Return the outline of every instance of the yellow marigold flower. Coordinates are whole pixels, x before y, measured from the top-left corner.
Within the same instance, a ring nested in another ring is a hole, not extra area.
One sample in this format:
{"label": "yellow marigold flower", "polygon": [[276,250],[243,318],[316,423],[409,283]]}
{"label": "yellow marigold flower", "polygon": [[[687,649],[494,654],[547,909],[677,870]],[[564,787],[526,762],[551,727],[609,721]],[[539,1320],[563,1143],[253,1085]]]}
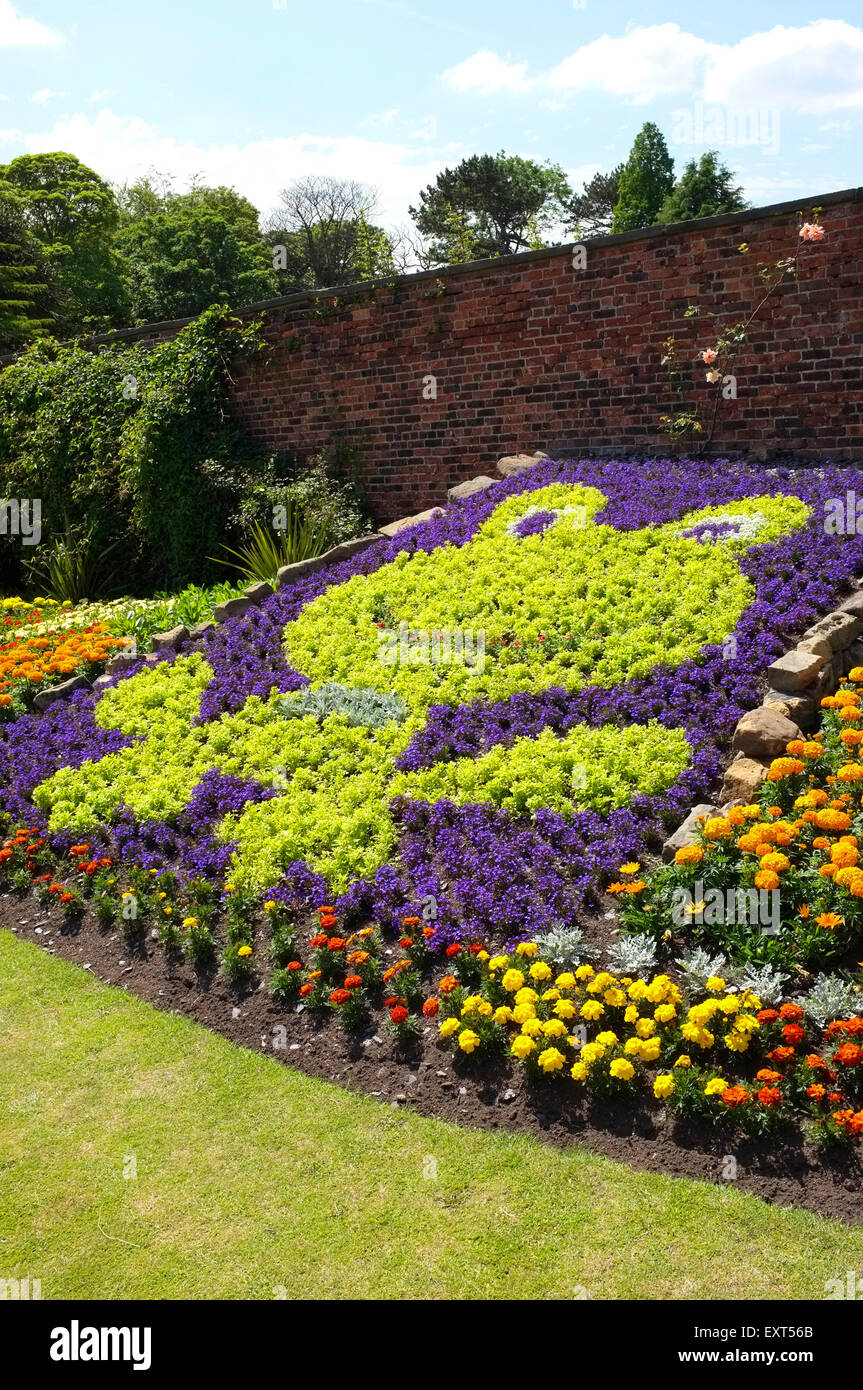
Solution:
{"label": "yellow marigold flower", "polygon": [[188,917],[183,919],[182,926],[185,928],[190,928],[198,925],[198,919],[195,917]]}
{"label": "yellow marigold flower", "polygon": [[628,994],[631,1000],[639,1000],[645,998],[648,992],[648,984],[643,980],[639,979],[634,981],[628,988]]}
{"label": "yellow marigold flower", "polygon": [[569,1073],[574,1081],[582,1082],[587,1079],[589,1072],[588,1066],[581,1061],[574,1064]]}
{"label": "yellow marigold flower", "polygon": [[598,1020],[606,1010],[604,1006],[599,1000],[587,1000],[581,1005],[580,1012],[580,1016],[584,1019],[589,1022]]}
{"label": "yellow marigold flower", "polygon": [[618,1041],[618,1037],[616,1033],[610,1030],[606,1030],[598,1034],[596,1038],[596,1042],[605,1048],[615,1045]]}
{"label": "yellow marigold flower", "polygon": [[655,1036],[643,1041],[641,1049],[641,1057],[644,1062],[653,1062],[659,1059],[662,1045],[659,1036]]}
{"label": "yellow marigold flower", "polygon": [[777,781],[804,771],[805,765],[802,760],[796,758],[780,757],[771,762],[766,776],[768,781]]}
{"label": "yellow marigold flower", "polygon": [[512,1018],[515,1023],[522,1025],[530,1019],[534,1018],[536,1015],[535,1007],[530,1003],[524,1003],[514,1007],[512,1011]]}
{"label": "yellow marigold flower", "polygon": [[565,1036],[568,1030],[564,1021],[558,1018],[553,1018],[542,1024],[542,1030],[545,1036],[550,1037],[558,1037]]}
{"label": "yellow marigold flower", "polygon": [[775,889],[779,886],[779,878],[776,872],[769,870],[761,870],[755,875],[754,882],[755,887],[761,890],[769,891]]}
{"label": "yellow marigold flower", "polygon": [[482,996],[468,996],[463,1002],[461,1012],[462,1016],[467,1016],[475,1012],[482,1001]]}
{"label": "yellow marigold flower", "polygon": [[654,1082],[653,1093],[656,1098],[661,1100],[665,1100],[674,1092],[675,1084],[673,1077],[670,1073],[665,1073],[657,1076]]}
{"label": "yellow marigold flower", "polygon": [[741,1001],[738,996],[733,994],[726,996],[719,1001],[719,1011],[725,1015],[729,1015],[738,1012],[741,1007]]}
{"label": "yellow marigold flower", "polygon": [[565,1064],[566,1060],[565,1056],[557,1048],[551,1047],[543,1050],[538,1056],[537,1061],[540,1068],[547,1074],[561,1070]]}
{"label": "yellow marigold flower", "polygon": [[509,962],[509,957],[505,955],[500,955],[493,958],[489,961],[489,971],[495,971],[505,968]]}
{"label": "yellow marigold flower", "polygon": [[489,1001],[482,999],[477,1007],[478,1014],[482,1017],[491,1017],[493,1010],[493,1006]]}
{"label": "yellow marigold flower", "polygon": [[625,1058],[617,1058],[612,1061],[609,1068],[609,1074],[616,1079],[627,1081],[632,1079],[635,1073],[632,1063]]}
{"label": "yellow marigold flower", "polygon": [[772,852],[761,858],[761,867],[763,871],[772,871],[776,873],[780,873],[789,868],[790,862],[787,856],[778,852]]}
{"label": "yellow marigold flower", "polygon": [[459,1036],[458,1041],[459,1048],[466,1053],[471,1054],[480,1044],[480,1038],[472,1029],[463,1029]]}
{"label": "yellow marigold flower", "polygon": [[460,1024],[458,1019],[451,1017],[444,1020],[440,1026],[439,1033],[442,1038],[448,1038],[459,1030]]}
{"label": "yellow marigold flower", "polygon": [[543,992],[541,997],[544,1002],[556,1002],[560,997],[560,991],[555,988],[549,988]]}
{"label": "yellow marigold flower", "polygon": [[490,959],[488,951],[482,950],[477,953],[476,960],[484,962]]}
{"label": "yellow marigold flower", "polygon": [[525,942],[519,943],[516,949],[516,954],[526,957],[534,957],[538,952],[538,946],[536,942]]}
{"label": "yellow marigold flower", "polygon": [[723,991],[726,987],[726,982],[723,977],[713,976],[706,980],[705,988],[709,991],[715,993]]}
{"label": "yellow marigold flower", "polygon": [[597,1042],[583,1044],[580,1054],[582,1060],[588,1065],[601,1058],[605,1055],[606,1048]]}
{"label": "yellow marigold flower", "polygon": [[569,990],[574,988],[576,984],[575,975],[571,972],[564,972],[555,979],[555,985],[562,990]]}
{"label": "yellow marigold flower", "polygon": [[576,1016],[576,1008],[572,1001],[565,999],[561,999],[556,1002],[553,1011],[556,1016],[564,1020],[570,1020]]}
{"label": "yellow marigold flower", "polygon": [[687,1068],[691,1066],[691,1058],[686,1054],[681,1054],[676,1060],[673,1065],[676,1067]]}
{"label": "yellow marigold flower", "polygon": [[505,1006],[501,1006],[494,1010],[493,1017],[493,1021],[499,1025],[504,1025],[508,1022],[512,1021],[513,1013],[509,1007]]}
{"label": "yellow marigold flower", "polygon": [[641,1039],[637,1036],[633,1036],[626,1040],[624,1047],[624,1052],[629,1055],[641,1056],[642,1050],[644,1045]]}
{"label": "yellow marigold flower", "polygon": [[[237,954],[242,957],[248,956],[252,954],[252,947],[244,944],[239,947]],[[170,912],[170,909],[166,910]]]}
{"label": "yellow marigold flower", "polygon": [[522,1033],[530,1037],[537,1037],[543,1033],[544,1026],[542,1020],[536,1017],[532,1017],[524,1021],[521,1028]]}
{"label": "yellow marigold flower", "polygon": [[654,1012],[654,1017],[658,1023],[663,1024],[673,1022],[676,1018],[676,1010],[673,1005],[666,1003],[658,1006]]}
{"label": "yellow marigold flower", "polygon": [[590,979],[594,974],[594,970],[592,966],[588,964],[580,965],[575,972],[576,979],[581,981]]}
{"label": "yellow marigold flower", "polygon": [[650,1037],[656,1032],[656,1023],[653,1018],[645,1017],[638,1020],[635,1026],[636,1035],[643,1039]]}
{"label": "yellow marigold flower", "polygon": [[742,1013],[735,1019],[734,1030],[749,1033],[757,1031],[760,1025],[756,1016],[752,1014]]}
{"label": "yellow marigold flower", "polygon": [[715,1078],[708,1082],[704,1089],[704,1095],[711,1096],[720,1094],[727,1089],[727,1082],[721,1078]]}
{"label": "yellow marigold flower", "polygon": [[277,905],[274,900],[269,900],[264,903],[264,910],[270,912],[276,909]]}
{"label": "yellow marigold flower", "polygon": [[704,856],[704,851],[700,845],[683,845],[677,852],[674,857],[674,862],[683,868],[690,864],[700,864]]}
{"label": "yellow marigold flower", "polygon": [[639,1019],[639,1012],[636,1004],[631,1004],[627,1006],[624,1015],[624,1021],[629,1024],[634,1024]]}
{"label": "yellow marigold flower", "polygon": [[706,820],[703,828],[703,832],[706,839],[711,840],[717,840],[727,837],[731,832],[731,827],[726,818],[721,817],[711,817]]}
{"label": "yellow marigold flower", "polygon": [[626,993],[618,987],[614,987],[607,990],[603,997],[607,1005],[611,1007],[620,1007],[626,1004]]}
{"label": "yellow marigold flower", "polygon": [[524,1060],[535,1050],[536,1046],[535,1042],[528,1036],[522,1034],[514,1038],[510,1050],[512,1055],[520,1060]]}
{"label": "yellow marigold flower", "polygon": [[502,987],[508,992],[515,993],[524,986],[525,978],[521,971],[514,969],[508,969],[504,974],[501,981]]}
{"label": "yellow marigold flower", "polygon": [[747,1033],[733,1031],[725,1036],[723,1040],[726,1047],[735,1052],[742,1052],[748,1049],[750,1039]]}
{"label": "yellow marigold flower", "polygon": [[529,967],[529,975],[537,982],[541,982],[551,978],[553,973],[550,967],[546,962],[538,961]]}

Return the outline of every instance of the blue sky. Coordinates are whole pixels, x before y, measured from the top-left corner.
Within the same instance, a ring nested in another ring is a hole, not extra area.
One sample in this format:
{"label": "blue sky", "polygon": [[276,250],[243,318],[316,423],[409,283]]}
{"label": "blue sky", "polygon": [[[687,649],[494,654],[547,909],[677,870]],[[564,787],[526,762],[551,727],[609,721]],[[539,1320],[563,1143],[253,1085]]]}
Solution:
{"label": "blue sky", "polygon": [[560,163],[577,183],[624,158],[642,122],[654,119],[664,131],[678,166],[707,147],[718,148],[756,205],[862,184],[859,152],[863,147],[863,29],[859,4],[761,0],[757,6],[733,0],[717,8],[672,3],[635,6],[608,0],[317,0],[104,0],[0,0],[0,161],[27,152],[66,148],[111,180],[131,179],[151,168],[173,175],[181,188],[192,174],[237,186],[266,214],[277,202],[278,190],[298,176],[318,173],[357,178],[378,189],[381,222],[408,225],[408,206],[439,169],[473,152],[502,150]]}

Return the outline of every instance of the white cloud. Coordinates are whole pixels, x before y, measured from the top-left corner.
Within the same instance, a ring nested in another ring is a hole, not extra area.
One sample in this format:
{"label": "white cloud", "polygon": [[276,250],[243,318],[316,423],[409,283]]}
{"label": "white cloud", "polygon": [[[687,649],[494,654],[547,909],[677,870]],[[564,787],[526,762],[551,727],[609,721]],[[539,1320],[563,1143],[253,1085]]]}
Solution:
{"label": "white cloud", "polygon": [[23,17],[9,0],[0,0],[0,47],[38,47],[55,46],[66,42],[63,35],[38,21]]}
{"label": "white cloud", "polygon": [[410,139],[433,141],[437,139],[437,121],[435,115],[427,115],[423,120],[421,126],[415,130],[410,132]]}
{"label": "white cloud", "polygon": [[547,72],[529,75],[527,66],[484,49],[443,73],[443,81],[456,91],[485,94],[536,91],[543,106],[557,110],[570,95],[600,91],[641,105],[676,93],[728,108],[776,107],[807,114],[863,108],[863,30],[842,20],[821,19],[799,27],[777,26],[769,31],[756,32],[730,45],[705,40],[673,23],[637,26],[616,37],[606,34],[580,47]]}
{"label": "white cloud", "polygon": [[78,113],[57,121],[45,132],[0,131],[0,145],[16,145],[15,152],[39,153],[66,149],[111,182],[129,182],[153,170],[173,176],[179,188],[197,173],[208,183],[234,185],[265,215],[276,205],[280,189],[300,177],[315,174],[354,178],[379,190],[380,220],[390,226],[406,221],[408,204],[416,203],[420,189],[433,181],[453,145],[437,149],[368,139],[358,136],[332,137],[304,134],[289,138],[265,138],[240,145],[201,145],[193,141],[179,141],[162,133],[157,126],[137,117],[123,117],[105,108],[96,114]]}
{"label": "white cloud", "polygon": [[68,93],[55,91],[49,88],[43,88],[32,94],[30,98],[31,103],[43,104],[49,101],[62,98],[68,96]]}
{"label": "white cloud", "polygon": [[636,27],[616,39],[605,35],[581,47],[551,70],[542,83],[560,92],[604,91],[614,95],[629,97],[633,102],[644,104],[664,95],[693,89],[698,83],[701,67],[717,46],[681,30],[678,24],[667,23],[644,27]]}
{"label": "white cloud", "polygon": [[529,90],[532,84],[526,77],[528,63],[512,63],[489,50],[480,50],[462,62],[444,71],[441,78],[445,84],[462,93],[473,92],[486,95],[501,91],[517,92]]}
{"label": "white cloud", "polygon": [[769,31],[754,34],[715,54],[708,67],[703,93],[705,100],[729,106],[776,106],[808,113],[818,113],[863,106],[863,31],[844,21],[823,19],[795,28],[779,25]]}
{"label": "white cloud", "polygon": [[101,89],[93,92],[87,99],[88,103],[92,104],[101,103],[111,95],[111,89]]}

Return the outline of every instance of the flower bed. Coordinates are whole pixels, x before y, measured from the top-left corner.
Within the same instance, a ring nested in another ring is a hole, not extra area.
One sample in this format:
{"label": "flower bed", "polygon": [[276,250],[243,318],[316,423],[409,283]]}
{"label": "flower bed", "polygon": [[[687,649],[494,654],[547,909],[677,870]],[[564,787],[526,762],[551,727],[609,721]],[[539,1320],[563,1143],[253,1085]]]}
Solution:
{"label": "flower bed", "polygon": [[[715,998],[626,963],[606,974],[613,1024],[580,1037],[566,1031],[566,1002],[591,1026],[587,975],[565,989],[542,954],[544,934],[595,922],[610,883],[634,931],[657,937],[649,910],[665,879],[637,875],[641,861],[715,784],[736,722],[760,697],[765,669],[863,570],[863,537],[831,534],[823,525],[827,504],[863,481],[846,471],[760,473],[738,464],[659,461],[652,464],[548,463],[501,483],[323,573],[311,575],[155,664],[135,663],[99,692],[82,692],[42,715],[21,714],[0,731],[0,798],[12,819],[2,872],[18,892],[35,879],[72,922],[86,908],[129,935],[154,930],[169,950],[224,973],[238,988],[268,977],[276,999],[331,1010],[355,1029],[384,1010],[401,1046],[437,1005],[460,1053],[512,1050],[512,1023],[499,985],[522,941],[535,942],[561,998],[542,1000],[514,1056],[528,1067],[594,1085],[591,1046],[613,1085],[647,1082],[652,1061],[668,1068],[659,1089],[683,1099],[693,1083],[676,1077],[684,1027],[713,1020]],[[756,984],[734,985],[737,1014],[721,1036],[710,1074],[689,1059],[703,1085],[728,1079],[726,1053],[741,1054],[739,1018],[756,1018],[758,1069],[739,1085],[770,1091],[768,1053],[776,1048]],[[441,951],[472,960],[481,977],[439,994]],[[736,938],[726,941],[733,965],[770,963],[770,942],[739,950]],[[808,1023],[807,1045],[839,1076],[831,1036]],[[651,1005],[661,1045],[654,1060],[640,988],[671,992]],[[321,943],[303,925],[323,903],[333,920]],[[794,926],[805,962],[832,959],[807,954],[812,928]],[[392,931],[403,942],[404,962],[385,963]],[[841,1095],[854,1115],[860,1099],[850,1082]],[[783,1120],[795,1109],[783,1104],[762,1103]],[[836,957],[852,937],[828,936]],[[745,872],[727,861],[719,877]],[[831,735],[820,758],[836,754]]]}

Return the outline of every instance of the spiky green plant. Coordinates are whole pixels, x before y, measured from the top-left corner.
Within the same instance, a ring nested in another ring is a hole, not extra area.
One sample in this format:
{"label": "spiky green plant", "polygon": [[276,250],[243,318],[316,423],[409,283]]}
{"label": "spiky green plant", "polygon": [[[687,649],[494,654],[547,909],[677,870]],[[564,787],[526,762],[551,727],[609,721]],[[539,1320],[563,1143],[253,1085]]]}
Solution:
{"label": "spiky green plant", "polygon": [[216,563],[227,565],[239,571],[245,578],[275,584],[277,572],[282,567],[320,555],[328,548],[331,537],[333,510],[317,519],[306,514],[304,510],[289,499],[284,508],[286,525],[277,529],[266,526],[259,522],[252,526],[247,543],[238,549],[223,545],[226,555],[233,558],[211,557]]}

